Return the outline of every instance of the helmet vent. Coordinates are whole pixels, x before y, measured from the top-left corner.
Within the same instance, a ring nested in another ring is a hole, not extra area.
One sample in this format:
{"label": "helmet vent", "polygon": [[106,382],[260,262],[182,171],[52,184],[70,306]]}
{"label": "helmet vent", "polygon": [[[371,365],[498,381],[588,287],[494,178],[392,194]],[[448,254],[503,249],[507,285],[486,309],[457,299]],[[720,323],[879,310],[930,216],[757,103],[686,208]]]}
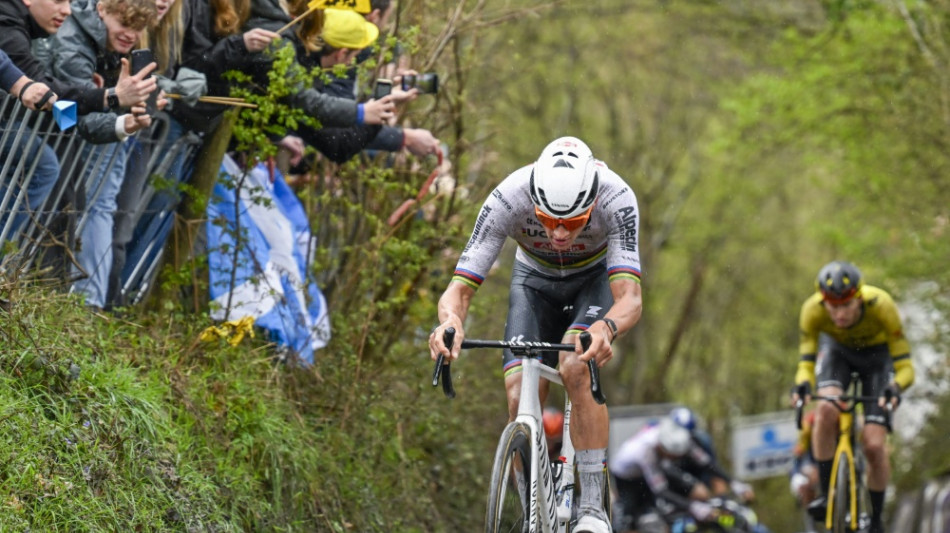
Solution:
{"label": "helmet vent", "polygon": [[572,169],[574,168],[571,164],[564,159],[558,159],[556,163],[554,164],[554,168],[564,168],[564,167]]}

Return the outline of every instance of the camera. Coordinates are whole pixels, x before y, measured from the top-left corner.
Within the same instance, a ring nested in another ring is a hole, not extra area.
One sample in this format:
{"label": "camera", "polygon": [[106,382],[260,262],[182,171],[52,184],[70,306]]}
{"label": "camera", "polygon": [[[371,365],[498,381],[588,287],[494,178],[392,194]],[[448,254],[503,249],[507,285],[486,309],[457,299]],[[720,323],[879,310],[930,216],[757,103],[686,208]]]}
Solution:
{"label": "camera", "polygon": [[376,84],[374,89],[373,98],[377,100],[385,97],[390,94],[392,87],[392,81],[388,79],[381,78],[376,80]]}
{"label": "camera", "polygon": [[427,73],[418,75],[403,75],[401,85],[402,89],[407,91],[415,87],[421,94],[434,94],[438,92],[439,82],[437,73]]}
{"label": "camera", "polygon": [[[130,71],[132,75],[136,74],[141,70],[146,67],[154,61],[153,52],[149,49],[139,49],[131,52]],[[159,93],[158,88],[149,95],[146,101],[146,114],[154,116],[157,111],[157,101]],[[149,74],[146,79],[151,78],[153,74]]]}

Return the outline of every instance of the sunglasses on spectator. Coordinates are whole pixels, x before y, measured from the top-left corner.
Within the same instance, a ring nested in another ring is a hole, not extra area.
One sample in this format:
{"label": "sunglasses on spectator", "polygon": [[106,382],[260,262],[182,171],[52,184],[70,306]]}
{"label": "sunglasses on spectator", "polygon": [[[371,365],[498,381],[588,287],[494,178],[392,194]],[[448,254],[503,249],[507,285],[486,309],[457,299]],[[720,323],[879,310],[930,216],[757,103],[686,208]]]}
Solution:
{"label": "sunglasses on spectator", "polygon": [[550,231],[554,231],[559,225],[563,225],[567,231],[572,232],[579,228],[583,228],[587,223],[593,208],[593,205],[582,214],[568,218],[556,218],[548,215],[535,206],[536,217],[543,226]]}

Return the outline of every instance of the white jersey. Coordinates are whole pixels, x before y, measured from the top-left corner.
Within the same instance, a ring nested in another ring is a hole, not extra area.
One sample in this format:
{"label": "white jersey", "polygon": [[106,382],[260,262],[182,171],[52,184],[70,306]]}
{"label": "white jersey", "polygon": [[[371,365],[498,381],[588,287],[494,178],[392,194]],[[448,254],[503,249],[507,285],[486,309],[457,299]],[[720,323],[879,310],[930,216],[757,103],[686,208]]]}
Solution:
{"label": "white jersey", "polygon": [[640,262],[638,248],[639,214],[636,196],[620,176],[598,161],[599,193],[589,221],[567,251],[556,251],[552,247],[544,226],[538,221],[530,195],[529,186],[533,165],[524,166],[512,173],[498,185],[485,201],[476,220],[472,234],[458,262],[453,279],[478,289],[500,252],[506,239],[510,237],[519,243],[515,259],[542,275],[556,279],[586,270],[605,261],[609,280],[626,279],[640,280]]}
{"label": "white jersey", "polygon": [[608,464],[610,472],[618,478],[629,480],[643,477],[654,494],[658,494],[667,488],[667,479],[660,466],[661,458],[658,451],[659,445],[659,426],[647,426],[625,441],[612,456]]}

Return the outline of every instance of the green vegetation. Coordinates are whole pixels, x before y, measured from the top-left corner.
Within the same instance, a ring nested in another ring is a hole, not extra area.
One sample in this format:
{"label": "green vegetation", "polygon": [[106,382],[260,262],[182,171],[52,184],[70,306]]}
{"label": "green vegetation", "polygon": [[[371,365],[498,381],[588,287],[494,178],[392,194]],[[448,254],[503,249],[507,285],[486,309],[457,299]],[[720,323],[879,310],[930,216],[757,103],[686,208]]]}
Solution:
{"label": "green vegetation", "polygon": [[[450,402],[429,385],[431,367],[424,340],[435,319],[435,306],[484,195],[508,172],[531,160],[556,135],[576,134],[632,185],[640,200],[645,313],[639,326],[616,344],[617,357],[603,377],[611,405],[675,400],[696,407],[725,451],[731,415],[783,410],[797,359],[797,313],[820,264],[845,257],[862,267],[869,282],[892,291],[900,302],[934,311],[934,331],[911,340],[935,349],[933,368],[918,367],[918,375],[945,384],[950,294],[950,187],[945,176],[950,165],[949,2],[797,1],[656,2],[652,0],[440,2],[400,1],[398,22],[419,71],[438,70],[443,81],[440,95],[421,97],[402,113],[407,122],[430,129],[450,146],[455,188],[429,197],[393,228],[385,220],[404,200],[415,196],[435,162],[404,160],[391,167],[317,166],[321,181],[299,190],[320,241],[314,270],[332,308],[333,340],[310,369],[279,363],[263,338],[246,339],[237,346],[198,343],[199,331],[212,324],[202,306],[200,268],[170,267],[162,291],[148,307],[119,316],[90,315],[67,298],[33,286],[12,288],[13,307],[0,315],[0,401],[3,531],[477,531],[495,442],[506,419],[498,356],[467,353],[454,369],[459,397]],[[927,477],[948,470],[946,393],[933,392],[938,413],[912,443],[895,438],[898,486],[909,491]],[[509,249],[473,304],[469,336],[497,338],[503,330]],[[797,516],[784,477],[756,484],[759,511],[776,533],[794,531]],[[262,137],[251,127],[241,139],[251,145]],[[275,125],[261,113],[257,129]]]}

